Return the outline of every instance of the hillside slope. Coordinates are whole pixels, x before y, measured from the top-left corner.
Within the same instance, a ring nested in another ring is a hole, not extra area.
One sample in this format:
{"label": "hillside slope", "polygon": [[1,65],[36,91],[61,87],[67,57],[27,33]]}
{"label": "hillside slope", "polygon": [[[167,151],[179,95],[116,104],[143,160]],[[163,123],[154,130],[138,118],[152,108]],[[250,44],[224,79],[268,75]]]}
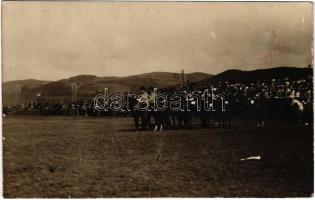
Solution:
{"label": "hillside slope", "polygon": [[[41,95],[41,99],[53,101],[66,100],[71,100],[72,90],[72,83],[77,83],[78,89],[78,98],[85,99],[92,99],[95,95],[104,91],[104,88],[108,88],[110,93],[130,91],[138,91],[141,86],[161,88],[175,85],[180,83],[178,73],[158,72],[151,72],[153,73],[148,73],[137,75],[122,77],[112,77],[108,76],[104,77],[99,77],[92,75],[80,75],[69,78],[51,82],[34,80],[32,84],[19,81],[12,81],[3,83],[3,105],[13,105],[15,101],[15,92],[14,87],[18,84],[22,86],[21,92],[19,98],[19,102],[31,101],[35,101],[37,97],[36,96],[39,92]],[[202,80],[210,77],[213,75],[198,72],[187,75],[189,81],[193,82]]]}
{"label": "hillside slope", "polygon": [[305,68],[285,67],[279,67],[275,68],[261,69],[249,71],[236,70],[234,69],[225,71],[219,74],[203,80],[202,79],[201,83],[209,82],[207,83],[225,82],[229,82],[234,83],[239,82],[244,83],[251,82],[259,80],[270,80],[275,78],[276,79],[283,79],[288,77],[292,79],[296,79],[305,78],[309,76],[313,76],[313,69],[311,68]]}

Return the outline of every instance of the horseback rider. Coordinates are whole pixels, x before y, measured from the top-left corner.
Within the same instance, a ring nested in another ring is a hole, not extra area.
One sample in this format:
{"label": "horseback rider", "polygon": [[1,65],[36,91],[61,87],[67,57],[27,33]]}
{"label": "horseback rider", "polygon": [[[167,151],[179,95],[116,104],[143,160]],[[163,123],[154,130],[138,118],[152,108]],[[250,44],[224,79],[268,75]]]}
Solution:
{"label": "horseback rider", "polygon": [[[136,129],[138,128],[138,119],[140,116],[141,120],[141,125],[143,130],[145,130],[147,126],[148,122],[148,112],[147,114],[148,106],[148,94],[146,88],[143,86],[141,86],[140,89],[140,94],[137,99],[137,103],[133,110],[134,110],[135,117]],[[143,106],[143,105],[145,105],[144,109]]]}
{"label": "horseback rider", "polygon": [[149,108],[150,112],[152,110],[154,110],[154,106],[156,95],[156,94],[153,87],[149,87],[148,90],[148,98]]}

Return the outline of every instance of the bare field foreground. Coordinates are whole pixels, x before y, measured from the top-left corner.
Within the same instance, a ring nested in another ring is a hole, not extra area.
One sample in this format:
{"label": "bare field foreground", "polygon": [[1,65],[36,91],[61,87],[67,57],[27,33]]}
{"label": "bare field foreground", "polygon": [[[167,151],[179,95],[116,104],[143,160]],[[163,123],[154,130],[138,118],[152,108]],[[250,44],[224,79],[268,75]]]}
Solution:
{"label": "bare field foreground", "polygon": [[[66,198],[87,197],[284,197],[311,196],[313,192],[313,128],[295,124],[266,124],[266,128],[235,128],[227,129],[219,128],[182,130],[173,130],[162,132],[136,132],[132,130],[132,118],[87,118],[57,117],[16,117],[10,116],[3,119],[4,169],[4,196],[8,198],[23,197],[62,197]],[[260,160],[240,160],[251,156],[260,156]]]}

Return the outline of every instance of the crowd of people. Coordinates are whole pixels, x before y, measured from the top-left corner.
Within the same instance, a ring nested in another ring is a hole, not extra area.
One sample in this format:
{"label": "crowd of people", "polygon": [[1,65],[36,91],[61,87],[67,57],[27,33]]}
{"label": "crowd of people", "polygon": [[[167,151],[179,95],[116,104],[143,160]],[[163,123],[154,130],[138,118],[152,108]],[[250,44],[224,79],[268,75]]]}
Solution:
{"label": "crowd of people", "polygon": [[[261,127],[265,126],[265,120],[269,121],[276,120],[280,121],[301,122],[307,125],[312,124],[313,118],[313,81],[312,76],[306,77],[308,78],[295,80],[289,78],[258,81],[247,83],[239,83],[219,82],[215,84],[191,85],[175,90],[174,89],[162,91],[168,94],[178,93],[183,95],[188,104],[194,104],[189,108],[195,108],[189,111],[179,112],[171,110],[166,110],[163,112],[152,112],[142,113],[137,112],[136,118],[141,118],[144,130],[150,122],[154,118],[155,129],[163,126],[170,127],[174,126],[179,127],[190,128],[192,117],[197,116],[200,120],[201,127],[208,127],[212,125],[226,127],[231,127],[232,119],[246,126],[252,122],[256,125]],[[216,100],[211,110],[206,110],[201,106],[198,112],[196,108],[197,103],[197,98],[191,98],[199,95],[201,102],[198,103],[201,105],[207,100],[204,91],[206,90],[215,91],[214,98],[218,99]],[[141,93],[149,101],[156,95],[150,87],[148,90],[142,88]],[[135,119],[136,128],[137,126],[139,119]]]}
{"label": "crowd of people", "polygon": [[[240,122],[245,126],[250,122],[254,122],[259,126],[263,127],[266,120],[289,120],[298,122],[302,122],[307,125],[312,124],[313,118],[313,78],[310,76],[303,79],[293,79],[287,78],[281,79],[263,80],[247,83],[240,83],[219,82],[212,84],[190,84],[184,87],[178,88],[163,88],[158,90],[159,93],[173,94],[176,93],[181,94],[185,97],[184,101],[192,105],[196,105],[196,99],[188,97],[192,95],[196,96],[200,96],[201,101],[205,101],[204,91],[211,89],[225,98],[214,105],[212,105],[213,109],[209,111],[202,109],[198,111],[194,110],[175,111],[168,109],[161,111],[138,111],[133,108],[141,99],[134,99],[134,103],[128,105],[130,109],[125,109],[120,112],[108,111],[104,112],[95,108],[93,99],[86,101],[49,103],[51,102],[30,102],[11,107],[4,107],[3,112],[5,115],[13,113],[30,113],[44,115],[53,115],[90,116],[100,117],[105,116],[126,116],[130,115],[134,117],[136,129],[147,129],[162,130],[166,128],[192,128],[192,117],[200,118],[201,127],[217,126],[230,127],[233,120]],[[156,93],[153,92],[153,87],[146,87],[142,86],[139,92],[139,96],[151,105],[154,100]],[[220,107],[224,104],[224,110]]]}

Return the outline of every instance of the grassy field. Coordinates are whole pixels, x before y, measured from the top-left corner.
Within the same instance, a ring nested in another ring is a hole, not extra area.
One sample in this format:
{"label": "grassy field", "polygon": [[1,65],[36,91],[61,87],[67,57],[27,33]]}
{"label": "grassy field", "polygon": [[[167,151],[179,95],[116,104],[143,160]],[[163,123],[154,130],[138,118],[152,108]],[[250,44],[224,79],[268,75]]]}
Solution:
{"label": "grassy field", "polygon": [[[266,128],[239,128],[223,129],[219,128],[184,130],[175,130],[162,132],[136,132],[132,130],[132,118],[83,118],[61,117],[15,117],[9,116],[3,120],[4,168],[4,196],[8,198],[21,197],[61,197],[70,198],[81,197],[282,197],[311,196],[313,192],[313,128],[295,124],[266,124]],[[240,160],[250,156],[261,156],[261,160]]]}

